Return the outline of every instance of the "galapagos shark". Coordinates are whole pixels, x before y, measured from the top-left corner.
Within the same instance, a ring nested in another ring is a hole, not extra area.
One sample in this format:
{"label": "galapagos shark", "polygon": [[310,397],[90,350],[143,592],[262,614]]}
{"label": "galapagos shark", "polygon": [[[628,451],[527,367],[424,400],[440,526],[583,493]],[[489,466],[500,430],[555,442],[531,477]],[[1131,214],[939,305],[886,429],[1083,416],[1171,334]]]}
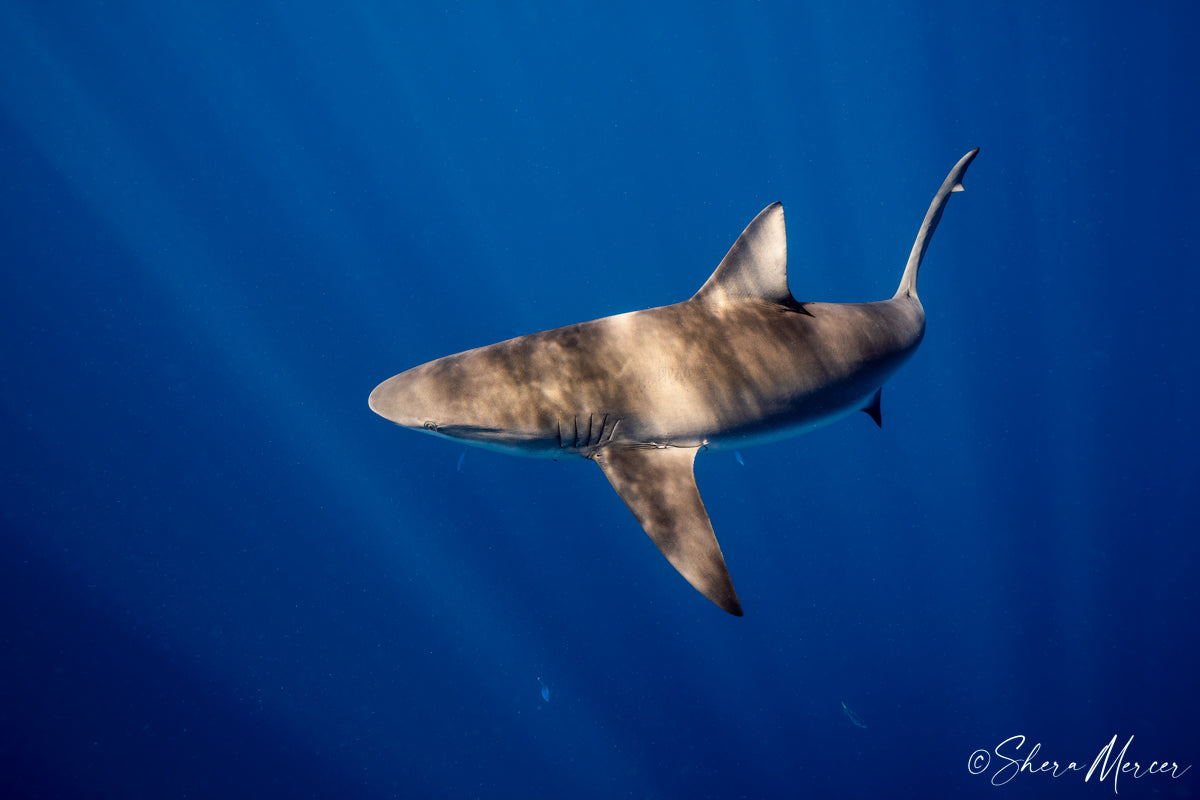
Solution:
{"label": "galapagos shark", "polygon": [[547,330],[448,356],[412,368],[379,384],[368,397],[372,411],[399,425],[472,445],[522,456],[587,459],[595,462],[657,547],[690,584],[723,610],[741,617],[742,608],[694,478],[694,458],[700,450],[732,450],[794,436],[862,410],[881,426],[881,386],[913,355],[925,332],[925,314],[917,293],[917,273],[950,195],[963,189],[962,179],[979,148],[959,159],[935,195],[920,228],[894,297],[884,301],[847,304],[796,301],[788,287],[784,208],[777,201],[755,217],[697,293],[686,301]]}

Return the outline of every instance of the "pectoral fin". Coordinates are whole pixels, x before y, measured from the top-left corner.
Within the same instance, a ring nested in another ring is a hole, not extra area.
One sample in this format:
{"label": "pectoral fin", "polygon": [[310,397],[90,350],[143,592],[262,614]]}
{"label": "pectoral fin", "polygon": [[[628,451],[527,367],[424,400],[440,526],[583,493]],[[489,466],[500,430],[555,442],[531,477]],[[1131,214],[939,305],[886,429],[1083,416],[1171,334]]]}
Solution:
{"label": "pectoral fin", "polygon": [[637,446],[610,446],[600,450],[593,456],[612,485],[650,537],[669,561],[691,585],[724,610],[739,617],[743,613],[710,521],[695,482],[693,466],[697,448]]}

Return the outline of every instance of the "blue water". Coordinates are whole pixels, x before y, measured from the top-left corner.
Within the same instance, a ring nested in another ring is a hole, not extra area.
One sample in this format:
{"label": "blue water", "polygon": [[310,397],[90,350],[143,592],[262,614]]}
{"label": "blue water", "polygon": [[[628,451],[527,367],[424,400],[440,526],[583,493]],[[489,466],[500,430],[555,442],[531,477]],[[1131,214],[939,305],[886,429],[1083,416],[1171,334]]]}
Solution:
{"label": "blue water", "polygon": [[[1130,760],[1200,763],[1197,422],[1200,321],[1197,13],[1191,5],[1011,2],[986,10],[969,3],[471,3],[17,2],[0,6],[0,220],[3,440],[0,573],[0,794],[6,797],[445,797],[450,798],[1109,797],[1114,779],[1023,773],[1000,789],[967,767],[972,752],[1023,734],[1044,760],[1089,762],[1116,735]],[[920,276],[929,329],[919,353],[884,389],[882,432],[862,414],[787,443],[700,457],[696,475],[747,615],[733,619],[691,590],[658,553],[593,464],[519,459],[416,435],[372,415],[365,398],[379,380],[434,357],[528,332],[690,297],[757,211],[777,199],[787,208],[791,289],[800,300],[860,301],[891,296],[927,203],[955,160],[975,145],[983,150],[945,214]],[[1120,796],[1195,797],[1200,765],[1181,776],[1120,777]]]}

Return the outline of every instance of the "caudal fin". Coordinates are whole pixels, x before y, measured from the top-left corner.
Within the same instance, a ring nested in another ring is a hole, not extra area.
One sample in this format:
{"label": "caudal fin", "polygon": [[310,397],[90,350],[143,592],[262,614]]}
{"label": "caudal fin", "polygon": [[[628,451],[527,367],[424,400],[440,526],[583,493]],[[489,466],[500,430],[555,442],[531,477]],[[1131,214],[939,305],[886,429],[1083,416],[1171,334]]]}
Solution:
{"label": "caudal fin", "polygon": [[906,297],[917,298],[916,286],[918,271],[933,234],[939,222],[951,193],[963,191],[962,179],[967,169],[980,150],[975,148],[961,158],[951,171],[937,192],[926,214],[913,246],[895,298]]}

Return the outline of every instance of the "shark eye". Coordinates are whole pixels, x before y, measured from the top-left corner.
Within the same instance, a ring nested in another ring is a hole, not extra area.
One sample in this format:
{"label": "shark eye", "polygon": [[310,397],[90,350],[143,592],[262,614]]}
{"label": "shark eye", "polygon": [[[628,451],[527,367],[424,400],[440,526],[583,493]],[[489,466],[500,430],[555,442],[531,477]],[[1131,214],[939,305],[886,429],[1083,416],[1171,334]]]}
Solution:
{"label": "shark eye", "polygon": [[437,426],[435,422],[430,421],[426,421],[423,427],[428,430],[433,431],[437,431]]}

